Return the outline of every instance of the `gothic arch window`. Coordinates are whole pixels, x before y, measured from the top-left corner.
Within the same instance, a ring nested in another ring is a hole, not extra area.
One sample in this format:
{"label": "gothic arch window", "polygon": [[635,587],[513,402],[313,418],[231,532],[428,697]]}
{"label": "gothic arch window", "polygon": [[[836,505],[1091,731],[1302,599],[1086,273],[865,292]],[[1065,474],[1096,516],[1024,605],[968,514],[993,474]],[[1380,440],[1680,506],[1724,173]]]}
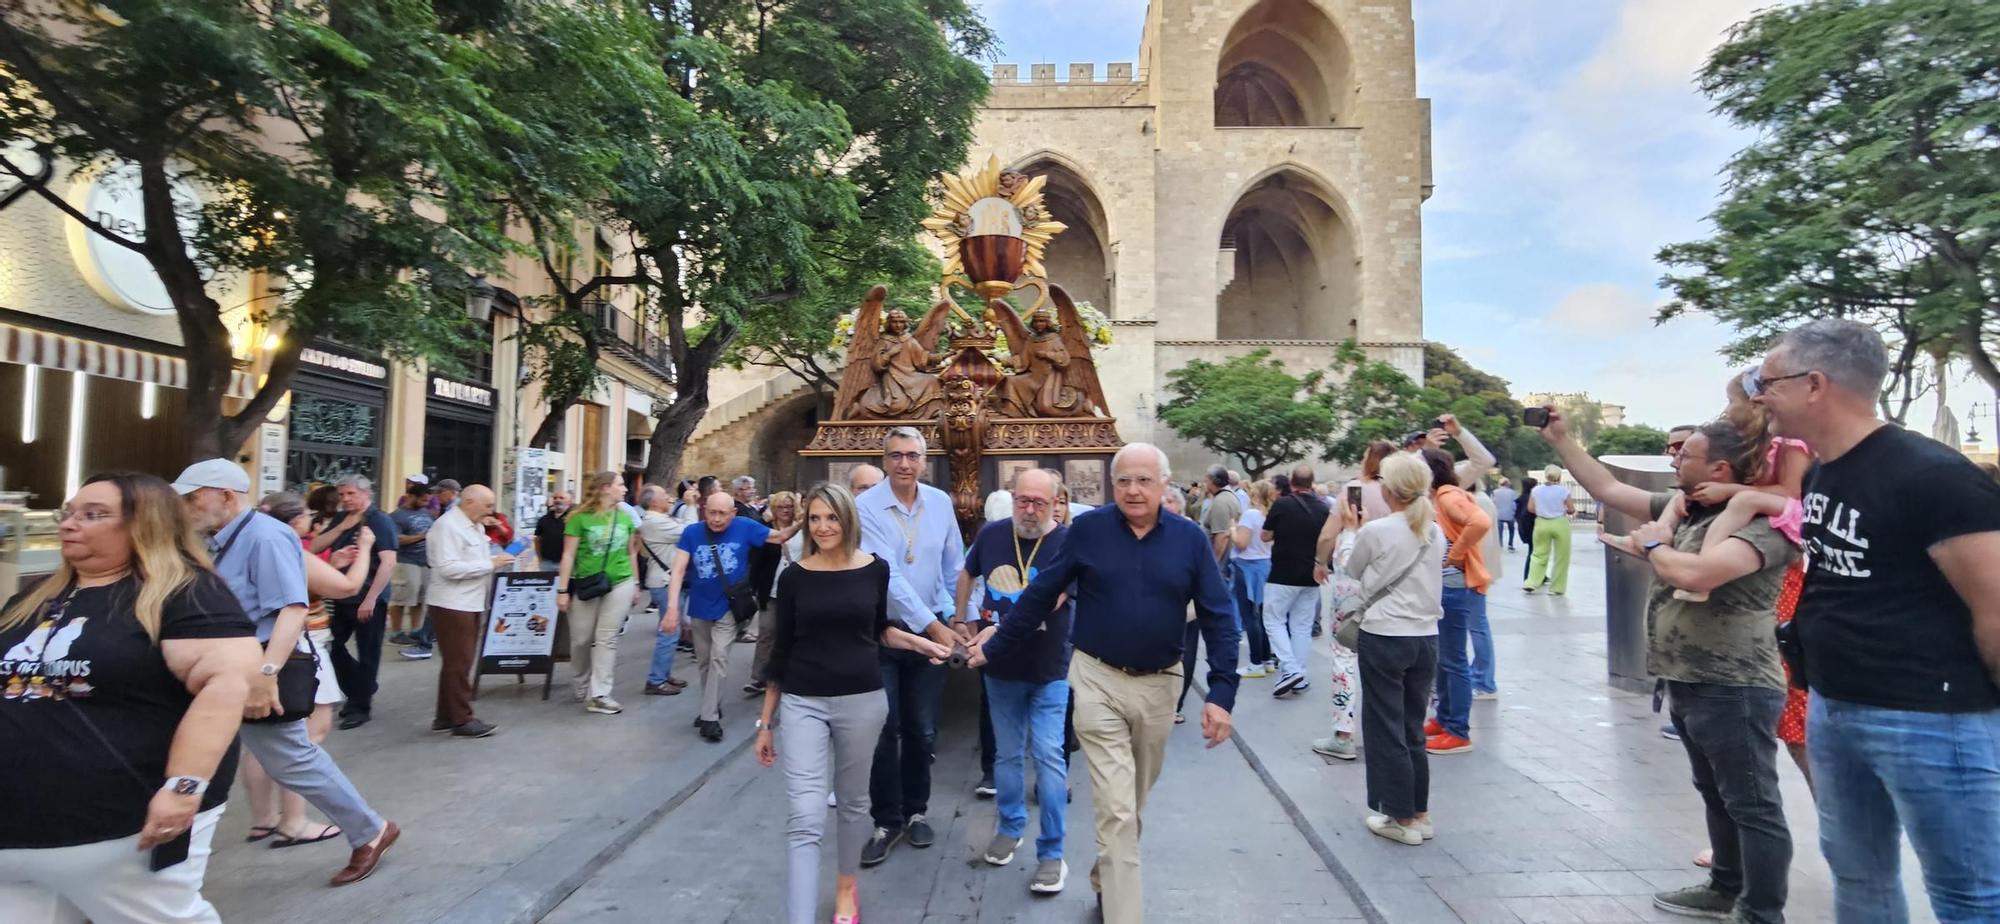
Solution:
{"label": "gothic arch window", "polygon": [[1248,10],[1231,28],[1218,61],[1214,100],[1214,118],[1216,127],[1277,126],[1325,126],[1341,124],[1353,92],[1353,62],[1344,36],[1318,5],[1308,0],[1263,0]]}
{"label": "gothic arch window", "polygon": [[1044,201],[1052,216],[1069,227],[1050,242],[1043,258],[1051,282],[1062,286],[1076,301],[1088,301],[1108,317],[1116,317],[1114,284],[1115,262],[1112,257],[1112,240],[1104,205],[1089,182],[1077,170],[1051,155],[1038,155],[1012,168],[1030,176],[1045,175]]}
{"label": "gothic arch window", "polygon": [[1285,340],[1337,340],[1350,335],[1350,321],[1358,317],[1360,289],[1354,230],[1344,217],[1336,196],[1318,180],[1294,169],[1282,169],[1255,183],[1236,200],[1224,224],[1218,254],[1217,336],[1222,339]]}

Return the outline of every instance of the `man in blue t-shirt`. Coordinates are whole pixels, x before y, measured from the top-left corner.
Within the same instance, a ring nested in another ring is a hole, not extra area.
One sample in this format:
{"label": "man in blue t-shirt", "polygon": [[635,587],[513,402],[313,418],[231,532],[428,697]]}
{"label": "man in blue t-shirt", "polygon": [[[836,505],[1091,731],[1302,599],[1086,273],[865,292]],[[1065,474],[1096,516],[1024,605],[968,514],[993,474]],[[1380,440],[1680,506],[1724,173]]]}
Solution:
{"label": "man in blue t-shirt", "polygon": [[702,504],[702,527],[683,530],[673,554],[665,614],[659,627],[669,634],[680,627],[680,602],[685,591],[690,622],[685,632],[692,635],[701,681],[701,704],[696,723],[703,738],[713,742],[722,739],[718,699],[727,667],[727,647],[734,639],[736,624],[731,611],[729,587],[741,584],[749,594],[750,551],[767,543],[784,543],[797,531],[798,525],[775,531],[751,518],[737,516],[735,501],[729,494],[718,492],[705,497]]}
{"label": "man in blue t-shirt", "polygon": [[[1067,872],[1063,851],[1067,790],[1066,716],[1069,704],[1068,673],[1071,607],[1060,604],[1028,644],[984,664],[985,706],[991,720],[994,750],[992,773],[998,818],[997,831],[983,858],[995,866],[1009,865],[1027,825],[1024,752],[1032,748],[1040,807],[1036,869],[1029,886],[1036,893],[1061,892]],[[1068,530],[1054,522],[1058,480],[1054,472],[1033,468],[1017,474],[1012,489],[1012,517],[985,524],[966,553],[964,570],[958,578],[957,611],[963,618],[973,611],[966,605],[975,580],[983,581],[975,645],[989,639],[1000,616],[1009,612],[1040,568],[1058,556]]]}

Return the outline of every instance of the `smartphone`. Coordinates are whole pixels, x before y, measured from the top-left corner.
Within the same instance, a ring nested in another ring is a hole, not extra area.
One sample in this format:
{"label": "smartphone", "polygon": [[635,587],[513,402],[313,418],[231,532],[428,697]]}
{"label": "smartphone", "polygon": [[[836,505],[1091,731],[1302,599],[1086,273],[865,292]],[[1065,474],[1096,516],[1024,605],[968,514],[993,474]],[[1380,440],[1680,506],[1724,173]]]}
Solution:
{"label": "smartphone", "polygon": [[1550,421],[1548,408],[1538,407],[1531,407],[1523,410],[1522,417],[1523,425],[1537,429],[1546,428]]}
{"label": "smartphone", "polygon": [[1445,429],[1442,418],[1435,418],[1428,424],[1428,428],[1432,430],[1438,430]]}
{"label": "smartphone", "polygon": [[177,838],[157,845],[151,850],[149,864],[151,871],[158,872],[187,861],[191,845],[191,829],[182,833]]}
{"label": "smartphone", "polygon": [[1346,496],[1348,505],[1353,508],[1358,510],[1362,507],[1363,499],[1362,485],[1349,485],[1346,489]]}

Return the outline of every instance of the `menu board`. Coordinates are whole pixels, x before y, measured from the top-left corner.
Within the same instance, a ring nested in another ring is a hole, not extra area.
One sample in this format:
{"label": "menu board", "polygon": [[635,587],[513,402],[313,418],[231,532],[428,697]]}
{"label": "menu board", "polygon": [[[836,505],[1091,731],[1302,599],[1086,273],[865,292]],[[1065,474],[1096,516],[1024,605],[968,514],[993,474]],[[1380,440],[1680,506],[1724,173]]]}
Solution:
{"label": "menu board", "polygon": [[551,673],[558,618],[556,571],[538,572],[502,572],[496,574],[477,669],[478,674],[503,673],[514,674]]}

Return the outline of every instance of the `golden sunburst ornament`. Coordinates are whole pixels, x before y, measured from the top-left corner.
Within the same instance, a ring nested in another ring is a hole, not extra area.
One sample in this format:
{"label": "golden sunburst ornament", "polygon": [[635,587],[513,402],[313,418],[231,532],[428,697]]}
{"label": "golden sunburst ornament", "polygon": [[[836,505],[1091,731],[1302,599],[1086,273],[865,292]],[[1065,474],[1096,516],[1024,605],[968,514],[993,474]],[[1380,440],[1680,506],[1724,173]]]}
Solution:
{"label": "golden sunburst ornament", "polygon": [[921,224],[942,243],[947,253],[943,273],[947,280],[962,274],[987,298],[1005,295],[1020,276],[1045,277],[1042,257],[1047,243],[1067,226],[1051,218],[1043,202],[1044,177],[1003,170],[996,155],[984,167],[961,175],[941,174],[945,195],[937,211]]}

